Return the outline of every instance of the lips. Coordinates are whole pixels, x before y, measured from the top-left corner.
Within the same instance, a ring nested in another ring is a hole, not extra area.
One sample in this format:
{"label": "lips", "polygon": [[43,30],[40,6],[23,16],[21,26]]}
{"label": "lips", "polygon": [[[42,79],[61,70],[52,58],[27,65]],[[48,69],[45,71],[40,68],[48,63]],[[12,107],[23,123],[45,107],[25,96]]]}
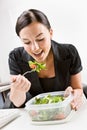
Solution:
{"label": "lips", "polygon": [[34,55],[38,56],[42,54],[44,52],[42,51],[36,53],[35,51]]}
{"label": "lips", "polygon": [[34,56],[37,58],[42,58],[44,53],[43,51],[42,51],[38,53],[34,53]]}

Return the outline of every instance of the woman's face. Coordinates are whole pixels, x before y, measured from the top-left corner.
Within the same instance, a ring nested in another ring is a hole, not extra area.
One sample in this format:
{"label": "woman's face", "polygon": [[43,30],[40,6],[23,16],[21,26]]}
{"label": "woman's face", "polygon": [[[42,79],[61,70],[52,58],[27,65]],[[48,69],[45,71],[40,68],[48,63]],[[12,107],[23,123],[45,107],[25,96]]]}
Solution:
{"label": "woman's face", "polygon": [[20,34],[19,34],[21,39],[23,43],[23,45],[28,54],[30,54],[36,61],[40,62],[44,62],[48,56],[51,46],[52,33],[53,33],[51,29],[50,28],[50,32],[43,24],[36,22],[34,22],[28,26],[24,27],[20,32]]}

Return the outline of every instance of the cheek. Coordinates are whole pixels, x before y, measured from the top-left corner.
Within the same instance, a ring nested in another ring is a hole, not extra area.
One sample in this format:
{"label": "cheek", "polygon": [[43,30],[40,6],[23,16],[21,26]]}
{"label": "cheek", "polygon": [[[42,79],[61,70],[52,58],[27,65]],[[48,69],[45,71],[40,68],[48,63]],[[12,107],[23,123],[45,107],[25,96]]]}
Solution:
{"label": "cheek", "polygon": [[28,46],[24,46],[24,48],[27,52],[29,55],[31,52],[30,47]]}
{"label": "cheek", "polygon": [[46,49],[49,49],[51,45],[51,41],[52,40],[48,39],[46,41],[45,47],[46,45]]}
{"label": "cheek", "polygon": [[48,45],[47,43],[46,49],[47,54],[48,53],[51,47],[51,46],[50,42]]}

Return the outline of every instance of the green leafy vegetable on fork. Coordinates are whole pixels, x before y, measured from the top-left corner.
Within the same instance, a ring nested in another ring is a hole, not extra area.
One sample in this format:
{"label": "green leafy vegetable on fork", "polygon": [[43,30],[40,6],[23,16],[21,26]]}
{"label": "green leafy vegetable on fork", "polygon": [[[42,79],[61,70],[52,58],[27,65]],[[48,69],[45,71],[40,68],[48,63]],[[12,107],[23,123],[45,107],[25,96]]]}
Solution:
{"label": "green leafy vegetable on fork", "polygon": [[28,61],[29,65],[31,69],[37,72],[41,72],[39,71],[44,70],[46,69],[46,64],[37,62],[38,61]]}

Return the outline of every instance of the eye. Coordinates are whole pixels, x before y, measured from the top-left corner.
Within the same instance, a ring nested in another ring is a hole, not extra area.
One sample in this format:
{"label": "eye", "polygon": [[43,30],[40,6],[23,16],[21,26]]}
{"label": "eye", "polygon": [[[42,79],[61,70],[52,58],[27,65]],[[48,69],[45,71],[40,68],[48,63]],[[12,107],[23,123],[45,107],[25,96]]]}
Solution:
{"label": "eye", "polygon": [[44,40],[44,38],[39,39],[35,40],[39,42]]}
{"label": "eye", "polygon": [[29,42],[24,42],[24,44],[29,45],[31,43]]}

